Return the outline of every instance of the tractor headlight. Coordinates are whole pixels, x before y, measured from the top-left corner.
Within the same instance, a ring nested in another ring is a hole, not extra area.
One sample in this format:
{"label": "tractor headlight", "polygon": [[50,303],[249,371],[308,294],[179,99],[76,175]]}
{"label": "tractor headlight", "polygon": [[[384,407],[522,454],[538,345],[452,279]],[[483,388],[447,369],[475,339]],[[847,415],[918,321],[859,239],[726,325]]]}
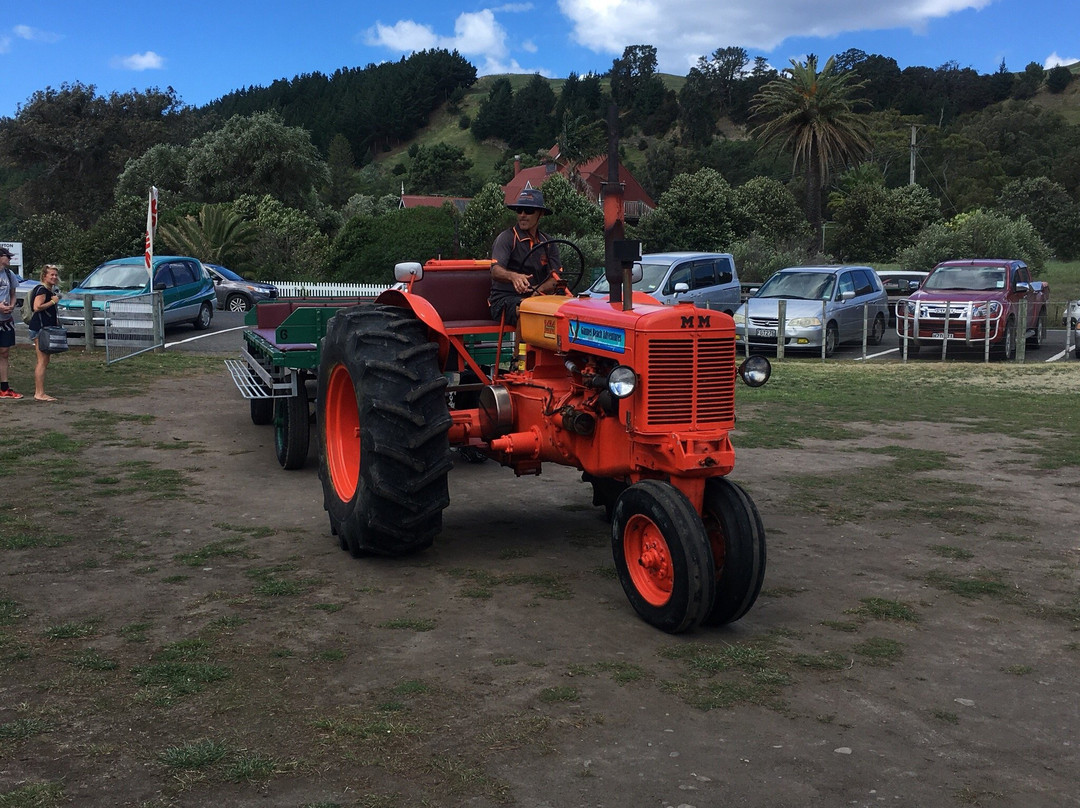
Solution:
{"label": "tractor headlight", "polygon": [[771,375],[771,364],[766,357],[759,355],[753,355],[746,358],[738,368],[738,374],[749,387],[760,387],[768,381]]}
{"label": "tractor headlight", "polygon": [[620,399],[625,398],[632,394],[636,388],[637,382],[637,377],[633,370],[629,367],[620,365],[616,367],[609,373],[608,377],[607,386],[612,395]]}

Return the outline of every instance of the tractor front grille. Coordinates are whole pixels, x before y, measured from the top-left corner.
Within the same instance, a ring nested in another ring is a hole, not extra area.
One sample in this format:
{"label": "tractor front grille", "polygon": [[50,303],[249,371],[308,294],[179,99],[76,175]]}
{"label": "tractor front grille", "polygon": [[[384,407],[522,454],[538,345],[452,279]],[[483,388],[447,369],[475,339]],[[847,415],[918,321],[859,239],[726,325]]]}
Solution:
{"label": "tractor front grille", "polygon": [[681,425],[697,428],[713,428],[734,422],[735,340],[714,337],[690,339],[684,337],[677,339],[654,338],[648,341],[645,379],[646,427]]}

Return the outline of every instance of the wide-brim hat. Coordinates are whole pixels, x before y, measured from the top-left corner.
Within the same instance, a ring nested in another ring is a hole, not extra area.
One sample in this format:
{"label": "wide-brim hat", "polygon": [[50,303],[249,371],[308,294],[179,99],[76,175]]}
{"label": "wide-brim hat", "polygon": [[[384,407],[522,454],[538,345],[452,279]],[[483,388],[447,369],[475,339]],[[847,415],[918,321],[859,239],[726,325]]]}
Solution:
{"label": "wide-brim hat", "polygon": [[9,250],[5,247],[0,247],[0,256],[4,257],[13,258],[14,254]]}
{"label": "wide-brim hat", "polygon": [[522,190],[513,204],[509,204],[506,206],[512,210],[520,208],[526,208],[538,210],[546,215],[550,215],[554,212],[546,206],[542,192],[536,189],[527,188]]}

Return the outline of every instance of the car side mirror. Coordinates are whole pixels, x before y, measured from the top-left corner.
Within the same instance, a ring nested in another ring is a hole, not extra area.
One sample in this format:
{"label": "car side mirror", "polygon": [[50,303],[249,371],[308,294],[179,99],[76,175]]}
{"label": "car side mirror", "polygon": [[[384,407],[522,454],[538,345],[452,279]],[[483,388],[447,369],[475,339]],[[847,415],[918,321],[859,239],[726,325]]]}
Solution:
{"label": "car side mirror", "polygon": [[906,283],[908,283],[908,291],[915,291],[920,287],[920,282],[916,280],[910,280]]}
{"label": "car side mirror", "polygon": [[1031,288],[1030,284],[1026,282],[1017,282],[1015,285],[1015,292],[1020,293],[1026,294],[1030,292]]}
{"label": "car side mirror", "polygon": [[154,291],[162,291],[168,288],[166,283],[162,282],[155,282],[152,287]]}
{"label": "car side mirror", "polygon": [[685,282],[680,282],[675,284],[674,289],[674,294],[678,295],[689,291],[689,285]]}
{"label": "car side mirror", "polygon": [[856,296],[854,291],[848,290],[840,293],[839,298],[840,300],[845,301],[852,300]]}

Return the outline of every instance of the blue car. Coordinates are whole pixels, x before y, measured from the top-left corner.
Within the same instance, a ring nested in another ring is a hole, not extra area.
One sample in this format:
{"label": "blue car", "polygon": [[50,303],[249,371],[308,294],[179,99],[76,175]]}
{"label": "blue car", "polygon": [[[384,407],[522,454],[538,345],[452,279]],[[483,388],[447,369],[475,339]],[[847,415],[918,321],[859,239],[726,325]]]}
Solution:
{"label": "blue car", "polygon": [[208,329],[212,321],[216,297],[213,281],[200,261],[194,258],[173,256],[155,256],[152,265],[153,283],[147,272],[142,256],[107,261],[96,268],[81,283],[66,294],[59,304],[58,313],[59,323],[77,337],[84,331],[83,295],[92,294],[95,298],[93,302],[95,330],[104,327],[104,309],[107,298],[148,294],[152,291],[160,291],[163,299],[164,322],[165,326],[189,322],[198,330]]}

